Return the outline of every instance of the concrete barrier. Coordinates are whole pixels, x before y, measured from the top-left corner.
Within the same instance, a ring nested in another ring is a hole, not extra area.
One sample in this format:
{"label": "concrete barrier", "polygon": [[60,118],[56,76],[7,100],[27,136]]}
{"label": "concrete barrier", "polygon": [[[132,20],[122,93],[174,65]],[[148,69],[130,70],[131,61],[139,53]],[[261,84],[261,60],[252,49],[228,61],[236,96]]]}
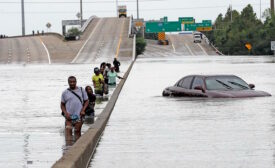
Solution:
{"label": "concrete barrier", "polygon": [[[105,128],[116,102],[126,80],[131,70],[134,63],[134,61],[133,60],[124,76],[123,77],[124,79],[120,81],[120,82],[114,91],[108,103],[104,109],[98,117],[94,124],[83,134],[71,148],[71,149],[60,158],[52,167],[55,168],[81,168],[88,167],[88,166],[93,155],[99,140]],[[135,50],[133,50],[133,55],[135,55]]]}
{"label": "concrete barrier", "polygon": [[91,22],[92,22],[93,19],[97,17],[93,15],[94,16],[92,16],[85,22],[83,26],[82,26],[80,31],[83,33]]}

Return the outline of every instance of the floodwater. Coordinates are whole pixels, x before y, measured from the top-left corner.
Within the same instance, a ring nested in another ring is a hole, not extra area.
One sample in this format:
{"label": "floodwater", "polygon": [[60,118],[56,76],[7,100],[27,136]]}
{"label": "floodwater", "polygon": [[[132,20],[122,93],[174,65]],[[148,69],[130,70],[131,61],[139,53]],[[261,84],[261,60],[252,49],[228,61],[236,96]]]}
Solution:
{"label": "floodwater", "polygon": [[[162,167],[185,168],[241,168],[270,168],[275,167],[275,65],[275,58],[269,57],[249,57],[241,56],[229,57],[225,56],[197,57],[190,57],[151,58],[138,58],[126,82],[92,160],[90,166],[94,168],[138,168],[143,167],[158,168]],[[174,98],[161,96],[163,88],[175,84],[181,77],[192,74],[234,74],[239,76],[249,83],[256,84],[256,90],[263,90],[271,93],[273,97],[234,99]]]}
{"label": "floodwater", "polygon": [[[78,86],[84,87],[92,84],[91,77],[93,73],[93,68],[98,65],[83,64],[73,65],[14,65],[0,65],[0,76],[0,113],[1,117],[0,128],[0,167],[10,168],[25,167],[51,167],[63,154],[69,148],[65,146],[64,125],[64,119],[61,115],[60,105],[61,95],[62,91],[68,87],[67,78],[72,75],[77,76]],[[107,103],[106,101],[97,101],[95,112],[96,117],[100,113]],[[89,128],[90,124],[83,124],[82,134]],[[122,74],[126,69],[128,63],[122,63]],[[110,94],[115,89],[110,88]]]}

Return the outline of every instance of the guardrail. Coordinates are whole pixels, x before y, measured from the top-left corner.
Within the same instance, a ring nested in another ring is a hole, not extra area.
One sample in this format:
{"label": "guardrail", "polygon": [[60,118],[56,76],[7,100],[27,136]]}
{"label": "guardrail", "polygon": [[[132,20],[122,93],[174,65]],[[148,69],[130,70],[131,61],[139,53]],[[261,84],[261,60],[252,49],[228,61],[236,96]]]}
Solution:
{"label": "guardrail", "polygon": [[217,49],[212,42],[211,44],[210,42],[210,45],[213,49],[214,47],[215,52],[220,55],[225,55]]}
{"label": "guardrail", "polygon": [[90,23],[95,17],[96,19],[96,16],[94,15],[92,16],[85,22],[83,26],[82,26],[80,31],[83,33],[86,29]]}
{"label": "guardrail", "polygon": [[132,24],[133,18],[132,20],[133,16],[131,15],[130,19],[129,24],[128,37],[130,38],[132,34]]}
{"label": "guardrail", "polygon": [[205,34],[202,35],[205,37],[206,43],[210,45],[215,51],[216,53],[220,55],[225,55],[217,49],[212,42],[210,42],[208,38],[207,38]]}

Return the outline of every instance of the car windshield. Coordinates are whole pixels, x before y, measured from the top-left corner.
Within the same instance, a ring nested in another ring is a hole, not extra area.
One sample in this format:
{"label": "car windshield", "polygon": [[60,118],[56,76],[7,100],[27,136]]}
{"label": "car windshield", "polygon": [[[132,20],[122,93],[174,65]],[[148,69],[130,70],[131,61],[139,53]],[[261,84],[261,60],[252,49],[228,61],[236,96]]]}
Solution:
{"label": "car windshield", "polygon": [[240,78],[235,76],[215,76],[213,77],[207,77],[205,81],[206,82],[206,86],[207,90],[245,90],[250,89],[248,84]]}

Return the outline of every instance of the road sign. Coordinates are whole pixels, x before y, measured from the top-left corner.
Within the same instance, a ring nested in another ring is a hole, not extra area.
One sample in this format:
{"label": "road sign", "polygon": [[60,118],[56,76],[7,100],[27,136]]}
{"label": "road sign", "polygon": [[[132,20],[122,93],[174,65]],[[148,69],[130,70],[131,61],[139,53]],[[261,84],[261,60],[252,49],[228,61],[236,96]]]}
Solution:
{"label": "road sign", "polygon": [[181,23],[179,22],[146,22],[146,32],[149,33],[167,32],[172,32],[181,31]]}
{"label": "road sign", "polygon": [[200,32],[207,31],[212,31],[212,27],[198,27],[197,26],[196,31],[202,31]]}
{"label": "road sign", "polygon": [[48,22],[46,25],[47,28],[49,29],[51,27],[51,23]]}
{"label": "road sign", "polygon": [[212,23],[208,22],[204,22],[202,23],[185,24],[184,26],[184,30],[187,31],[211,31],[212,29]]}
{"label": "road sign", "polygon": [[165,34],[165,32],[159,32],[158,35],[158,40],[165,40],[166,39]]}
{"label": "road sign", "polygon": [[179,17],[179,22],[181,22],[183,24],[190,24],[195,23],[195,21],[193,17]]}
{"label": "road sign", "polygon": [[245,46],[248,50],[251,50],[252,49],[252,45],[250,43],[246,43]]}
{"label": "road sign", "polygon": [[71,25],[80,25],[80,20],[62,20],[62,26]]}
{"label": "road sign", "polygon": [[135,22],[135,26],[138,27],[143,27],[143,22]]}
{"label": "road sign", "polygon": [[212,20],[203,20],[202,23],[208,23],[212,24]]}
{"label": "road sign", "polygon": [[275,51],[275,41],[271,41],[271,50],[274,51]]}

